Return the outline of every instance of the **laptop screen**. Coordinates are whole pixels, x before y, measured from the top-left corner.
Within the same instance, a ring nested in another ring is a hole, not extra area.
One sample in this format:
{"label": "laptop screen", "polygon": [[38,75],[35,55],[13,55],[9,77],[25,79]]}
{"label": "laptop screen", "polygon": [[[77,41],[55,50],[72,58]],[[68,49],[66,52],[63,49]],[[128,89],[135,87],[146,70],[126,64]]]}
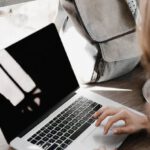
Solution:
{"label": "laptop screen", "polygon": [[0,87],[1,92],[2,94],[0,102],[0,125],[5,136],[8,142],[12,139],[23,130],[30,125],[46,112],[59,102],[66,96],[76,89],[79,86],[70,64],[56,29],[54,23],[48,26],[31,35],[24,39],[1,51],[0,64],[1,62],[0,71],[0,82],[3,83],[4,90]]}

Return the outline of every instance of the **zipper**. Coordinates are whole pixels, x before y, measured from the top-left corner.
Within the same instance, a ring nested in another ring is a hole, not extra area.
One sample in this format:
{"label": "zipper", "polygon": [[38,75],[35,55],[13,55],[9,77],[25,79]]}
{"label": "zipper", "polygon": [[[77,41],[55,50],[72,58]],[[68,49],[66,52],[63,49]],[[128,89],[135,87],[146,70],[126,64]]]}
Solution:
{"label": "zipper", "polygon": [[104,75],[105,66],[105,62],[102,56],[101,49],[99,44],[96,45],[96,46],[98,50],[98,52],[95,64],[93,71],[92,77],[91,78],[91,82],[97,82],[100,78],[101,77]]}

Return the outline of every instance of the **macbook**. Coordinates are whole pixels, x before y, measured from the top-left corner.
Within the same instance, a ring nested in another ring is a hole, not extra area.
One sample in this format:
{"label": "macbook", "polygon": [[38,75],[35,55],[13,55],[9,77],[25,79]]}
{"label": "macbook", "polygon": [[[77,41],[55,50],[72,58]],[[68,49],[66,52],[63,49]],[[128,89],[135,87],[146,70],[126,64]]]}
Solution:
{"label": "macbook", "polygon": [[[11,147],[18,150],[93,150],[100,150],[102,146],[108,149],[113,149],[119,147],[128,135],[114,135],[111,129],[107,135],[103,135],[103,127],[107,120],[105,120],[100,127],[95,127],[95,121],[92,117],[93,114],[103,106],[108,106],[123,107],[123,106],[106,98],[84,89],[80,87],[73,71],[58,33],[54,24],[51,24],[47,26],[29,36],[14,44],[1,51],[1,55],[0,62],[1,60],[0,72],[11,84],[12,90],[8,88],[10,90],[9,94],[16,94],[15,96],[5,95],[8,104],[12,111],[7,111],[4,120],[1,121],[2,123],[1,127],[4,134]],[[121,121],[117,126],[124,125]]]}

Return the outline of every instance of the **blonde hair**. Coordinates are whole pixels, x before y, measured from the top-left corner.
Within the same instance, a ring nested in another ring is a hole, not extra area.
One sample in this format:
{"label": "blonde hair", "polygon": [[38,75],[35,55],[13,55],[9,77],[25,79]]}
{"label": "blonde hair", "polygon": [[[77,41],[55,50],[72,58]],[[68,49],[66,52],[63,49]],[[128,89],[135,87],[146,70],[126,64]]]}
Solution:
{"label": "blonde hair", "polygon": [[143,53],[143,57],[142,62],[147,71],[150,73],[150,0],[141,0],[140,5],[140,9],[141,19],[138,25],[137,26],[139,38],[141,46]]}

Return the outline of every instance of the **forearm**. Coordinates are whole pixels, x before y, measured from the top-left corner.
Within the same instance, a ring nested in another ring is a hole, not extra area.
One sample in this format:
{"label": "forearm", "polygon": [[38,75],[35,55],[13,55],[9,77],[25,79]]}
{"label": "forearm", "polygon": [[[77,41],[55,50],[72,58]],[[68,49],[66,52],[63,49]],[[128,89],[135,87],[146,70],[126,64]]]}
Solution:
{"label": "forearm", "polygon": [[141,122],[141,130],[146,130],[150,135],[150,122],[149,118],[145,115],[144,114],[143,119],[142,118],[140,124]]}
{"label": "forearm", "polygon": [[147,121],[148,119],[146,126],[146,130],[148,133],[149,135],[150,133],[150,120],[148,118]]}

